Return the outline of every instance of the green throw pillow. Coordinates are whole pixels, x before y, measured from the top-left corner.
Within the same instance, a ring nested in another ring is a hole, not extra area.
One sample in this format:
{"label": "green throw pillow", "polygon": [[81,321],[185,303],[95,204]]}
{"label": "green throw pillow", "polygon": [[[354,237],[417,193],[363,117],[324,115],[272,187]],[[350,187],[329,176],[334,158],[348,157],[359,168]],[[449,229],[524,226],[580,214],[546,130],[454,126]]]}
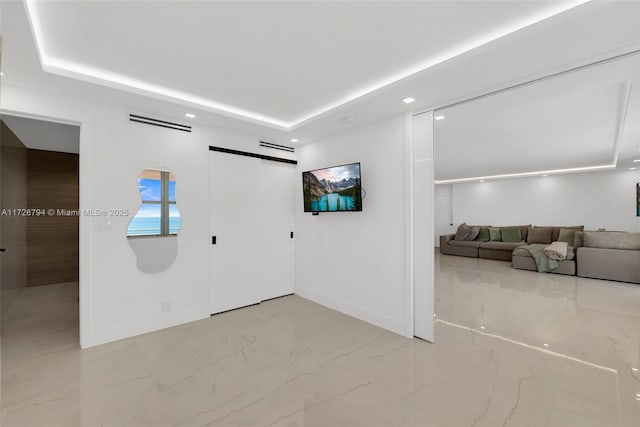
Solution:
{"label": "green throw pillow", "polygon": [[490,238],[491,241],[500,241],[502,240],[500,228],[497,228],[491,227],[487,230],[489,230]]}
{"label": "green throw pillow", "polygon": [[502,241],[507,242],[521,242],[522,240],[521,231],[519,227],[506,227],[501,229],[501,233]]}
{"label": "green throw pillow", "polygon": [[480,228],[479,234],[478,235],[476,239],[478,241],[489,241],[490,239],[490,235],[489,228]]}
{"label": "green throw pillow", "polygon": [[559,233],[558,242],[564,242],[568,243],[569,246],[573,246],[574,244],[575,239],[575,235],[578,230],[561,228]]}

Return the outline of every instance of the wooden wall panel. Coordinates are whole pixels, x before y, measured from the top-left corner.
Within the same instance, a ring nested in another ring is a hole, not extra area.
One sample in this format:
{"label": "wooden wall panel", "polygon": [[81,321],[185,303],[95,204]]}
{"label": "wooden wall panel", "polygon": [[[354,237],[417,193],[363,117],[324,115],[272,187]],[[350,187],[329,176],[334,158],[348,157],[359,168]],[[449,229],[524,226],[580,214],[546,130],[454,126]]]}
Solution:
{"label": "wooden wall panel", "polygon": [[0,216],[0,245],[7,250],[0,257],[1,261],[1,275],[0,280],[2,289],[18,288],[25,287],[27,283],[27,217],[13,215],[13,209],[27,208],[27,149],[12,131],[2,121],[0,132],[0,215],[4,209],[4,214]]}
{"label": "wooden wall panel", "polygon": [[[79,276],[78,264],[79,256],[79,218],[75,216],[46,215],[27,218],[27,285],[32,286],[77,281]],[[77,211],[79,207],[79,179],[78,170],[79,156],[75,154],[28,149],[28,170],[27,201],[29,208],[53,210],[57,213],[58,209]]]}

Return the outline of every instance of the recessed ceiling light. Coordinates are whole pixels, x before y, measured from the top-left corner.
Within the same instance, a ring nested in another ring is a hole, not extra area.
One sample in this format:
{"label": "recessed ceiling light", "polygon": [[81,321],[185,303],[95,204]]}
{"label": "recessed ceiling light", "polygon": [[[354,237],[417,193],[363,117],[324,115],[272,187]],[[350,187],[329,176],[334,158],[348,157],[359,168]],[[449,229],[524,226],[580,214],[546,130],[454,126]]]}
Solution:
{"label": "recessed ceiling light", "polygon": [[437,120],[441,120],[445,119],[445,116],[441,115],[437,115],[439,116],[435,116],[434,119]]}
{"label": "recessed ceiling light", "polygon": [[634,372],[638,372],[640,370],[637,368],[632,368],[633,373]]}
{"label": "recessed ceiling light", "polygon": [[640,159],[636,159],[632,161],[635,163],[640,163]]}
{"label": "recessed ceiling light", "polygon": [[549,344],[547,343],[543,343],[544,348],[545,347],[549,347]]}
{"label": "recessed ceiling light", "polygon": [[485,326],[480,326],[481,331],[482,330],[485,330],[486,329]]}
{"label": "recessed ceiling light", "polygon": [[4,72],[1,72],[0,70],[0,76],[3,77],[5,76]]}
{"label": "recessed ceiling light", "polygon": [[548,177],[548,174],[543,174],[542,177]]}
{"label": "recessed ceiling light", "polygon": [[189,113],[185,113],[185,117],[192,119],[196,117],[195,114]]}
{"label": "recessed ceiling light", "polygon": [[442,180],[434,180],[434,184],[445,184],[469,182],[477,181],[483,179],[503,179],[534,176],[545,174],[545,173],[549,174],[570,173],[594,170],[614,169],[617,166],[614,164],[610,164],[608,165],[602,165],[586,167],[572,168],[541,171],[518,173],[496,175],[477,177]]}
{"label": "recessed ceiling light", "polygon": [[411,97],[406,97],[408,98],[405,98],[401,101],[407,104],[409,104],[415,102],[415,99]]}
{"label": "recessed ceiling light", "polygon": [[634,167],[630,167],[632,168],[629,168],[629,170],[635,170],[638,168]]}
{"label": "recessed ceiling light", "polygon": [[293,138],[289,140],[291,141],[289,142],[295,143],[299,142],[299,139],[295,138]]}
{"label": "recessed ceiling light", "polygon": [[485,181],[483,179],[478,182],[483,183],[485,182]]}

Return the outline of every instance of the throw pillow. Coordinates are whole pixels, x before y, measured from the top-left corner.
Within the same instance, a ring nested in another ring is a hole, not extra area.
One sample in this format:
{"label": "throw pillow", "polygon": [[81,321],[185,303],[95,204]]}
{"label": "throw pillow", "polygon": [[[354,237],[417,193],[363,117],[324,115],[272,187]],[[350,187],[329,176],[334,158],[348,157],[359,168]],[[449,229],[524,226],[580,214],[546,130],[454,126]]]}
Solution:
{"label": "throw pillow", "polygon": [[467,226],[467,224],[463,222],[458,228],[455,235],[454,240],[457,240],[461,241],[466,239],[472,231],[471,227]]}
{"label": "throw pillow", "polygon": [[478,226],[472,226],[471,229],[472,229],[471,233],[467,236],[465,240],[471,241],[476,239],[479,233],[480,229],[480,227]]}
{"label": "throw pillow", "polygon": [[582,226],[553,226],[552,236],[551,240],[552,242],[557,241],[559,241],[560,230],[564,229],[571,230],[582,231],[584,230],[584,226],[580,225]]}
{"label": "throw pillow", "polygon": [[572,229],[561,228],[559,234],[557,241],[560,242],[564,242],[568,243],[569,246],[574,246],[575,236],[578,230]]}
{"label": "throw pillow", "polygon": [[531,244],[534,243],[548,244],[551,243],[552,227],[533,227],[528,229],[527,242]]}
{"label": "throw pillow", "polygon": [[490,237],[489,228],[483,227],[481,227],[479,231],[478,235],[476,239],[478,241],[489,241],[490,239]]}
{"label": "throw pillow", "polygon": [[521,232],[520,227],[505,227],[501,229],[501,233],[502,241],[507,242],[521,242],[522,240]]}
{"label": "throw pillow", "polygon": [[490,241],[501,241],[501,232],[500,228],[492,227],[488,228],[490,236]]}

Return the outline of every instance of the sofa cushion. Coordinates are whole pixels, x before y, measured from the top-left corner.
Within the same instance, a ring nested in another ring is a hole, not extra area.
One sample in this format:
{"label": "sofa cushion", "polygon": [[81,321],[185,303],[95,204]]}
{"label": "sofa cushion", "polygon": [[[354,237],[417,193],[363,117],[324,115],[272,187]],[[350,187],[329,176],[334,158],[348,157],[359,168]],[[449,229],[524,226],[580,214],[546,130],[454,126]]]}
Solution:
{"label": "sofa cushion", "polygon": [[[568,230],[583,231],[585,226],[581,225],[579,226],[552,226],[552,233],[551,240],[552,242],[557,241],[559,241],[559,236],[562,229]],[[571,242],[567,242],[571,245],[573,244],[573,239]]]}
{"label": "sofa cushion", "polygon": [[536,243],[548,244],[551,243],[552,227],[533,227],[528,229],[528,233],[527,242],[531,244]]}
{"label": "sofa cushion", "polygon": [[[512,255],[516,256],[531,256],[530,252],[522,247],[515,248]],[[565,259],[567,260],[571,260],[575,259],[575,250],[573,246],[569,245],[567,249],[567,255]],[[532,244],[532,246],[537,246],[543,249],[549,245],[547,244]]]}
{"label": "sofa cushion", "polygon": [[528,225],[518,225],[514,226],[502,227],[503,228],[511,228],[516,227],[520,228],[521,238],[524,241],[528,240],[527,239],[528,234],[528,230],[531,226],[531,224],[526,224]]}
{"label": "sofa cushion", "polygon": [[554,240],[553,239],[553,233],[552,236],[552,241],[564,242],[568,243],[569,246],[573,246],[575,241],[575,236],[576,234],[579,230],[571,228],[561,228],[559,231],[558,237]]}
{"label": "sofa cushion", "polygon": [[489,241],[490,239],[489,227],[481,227],[479,231],[479,233],[476,239],[478,241]]}
{"label": "sofa cushion", "polygon": [[476,239],[478,235],[480,230],[480,226],[471,226],[471,232],[465,239],[465,240],[470,241],[472,241]]}
{"label": "sofa cushion", "polygon": [[522,240],[520,227],[505,227],[501,229],[501,237],[503,242],[521,242]]}
{"label": "sofa cushion", "polygon": [[467,247],[471,247],[478,248],[482,242],[480,241],[462,241],[452,240],[447,244],[454,246]]}
{"label": "sofa cushion", "polygon": [[462,223],[458,228],[455,235],[454,240],[456,240],[460,241],[464,240],[471,234],[472,230],[466,223]]}
{"label": "sofa cushion", "polygon": [[501,241],[501,229],[496,227],[489,227],[490,241]]}
{"label": "sofa cushion", "polygon": [[523,242],[510,242],[492,241],[487,242],[481,242],[480,248],[486,249],[501,250],[506,250],[511,251],[516,248],[523,245]]}
{"label": "sofa cushion", "polygon": [[640,250],[640,233],[610,232],[604,231],[602,232],[584,232],[584,247],[593,248],[615,249],[636,250]]}

